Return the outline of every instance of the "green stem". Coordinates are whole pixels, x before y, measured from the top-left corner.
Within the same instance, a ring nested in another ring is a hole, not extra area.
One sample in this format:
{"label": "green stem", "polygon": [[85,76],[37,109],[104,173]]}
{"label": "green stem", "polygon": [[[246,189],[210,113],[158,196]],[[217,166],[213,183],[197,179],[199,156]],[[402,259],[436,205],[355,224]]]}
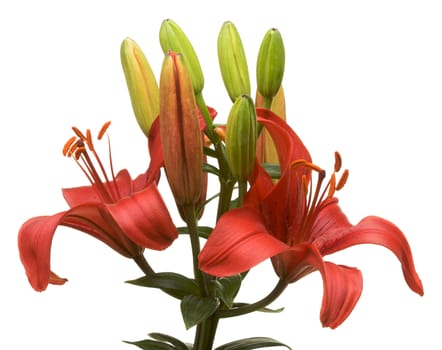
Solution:
{"label": "green stem", "polygon": [[247,314],[258,310],[265,307],[278,298],[282,293],[288,285],[286,281],[282,279],[280,279],[275,287],[267,296],[260,300],[252,304],[248,304],[244,306],[223,310],[218,310],[215,314],[220,318],[226,318],[238,316]]}
{"label": "green stem", "polygon": [[239,180],[238,183],[238,207],[241,207],[243,203],[244,197],[247,191],[247,180]]}
{"label": "green stem", "polygon": [[146,275],[150,275],[155,273],[154,271],[149,264],[142,253],[136,257],[133,258],[133,259],[143,272]]}

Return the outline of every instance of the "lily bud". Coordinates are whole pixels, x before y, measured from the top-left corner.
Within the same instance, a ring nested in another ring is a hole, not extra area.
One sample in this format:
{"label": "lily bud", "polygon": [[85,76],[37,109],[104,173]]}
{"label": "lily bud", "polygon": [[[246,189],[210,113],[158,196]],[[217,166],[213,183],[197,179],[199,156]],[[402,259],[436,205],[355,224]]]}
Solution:
{"label": "lily bud", "polygon": [[[267,130],[263,128],[258,138],[257,149],[257,157],[260,163],[268,163],[279,164],[279,160],[277,151],[273,140]],[[286,120],[286,108],[284,92],[282,85],[274,97],[272,101],[271,107],[271,111],[278,115],[281,119]],[[262,107],[264,103],[264,99],[262,95],[257,92],[255,102],[257,107]]]}
{"label": "lily bud", "polygon": [[256,73],[257,77],[257,85],[259,93],[266,99],[270,99],[274,97],[278,91],[281,85],[284,73],[285,59],[285,51],[282,37],[279,31],[273,28],[266,33],[263,39],[259,50],[257,62],[257,69]]}
{"label": "lily bud", "polygon": [[190,75],[181,55],[170,51],[165,57],[162,67],[160,79],[160,130],[166,176],[175,199],[178,206],[197,203],[201,196],[203,157],[202,135],[200,130],[196,104]]}
{"label": "lily bud", "polygon": [[144,54],[141,49],[134,40],[127,38],[121,43],[120,51],[121,61],[134,113],[137,121],[141,129],[147,137],[149,134],[150,128],[154,120],[159,115],[159,90],[157,81],[151,68]]}
{"label": "lily bud", "polygon": [[195,95],[200,94],[204,86],[204,78],[198,58],[192,45],[188,38],[179,26],[175,22],[169,19],[163,21],[160,27],[159,39],[162,50],[166,55],[169,51],[173,51],[177,53],[182,54],[186,63],[192,80],[193,88]]}
{"label": "lily bud", "polygon": [[250,95],[250,82],[247,61],[241,39],[236,28],[232,22],[225,22],[221,28],[218,38],[217,46],[220,68],[224,84],[233,103],[241,94]]}
{"label": "lily bud", "polygon": [[232,173],[238,180],[243,181],[247,180],[253,168],[256,157],[257,123],[256,118],[256,110],[252,99],[246,95],[241,95],[234,103],[230,111],[226,127],[226,153],[228,162]]}

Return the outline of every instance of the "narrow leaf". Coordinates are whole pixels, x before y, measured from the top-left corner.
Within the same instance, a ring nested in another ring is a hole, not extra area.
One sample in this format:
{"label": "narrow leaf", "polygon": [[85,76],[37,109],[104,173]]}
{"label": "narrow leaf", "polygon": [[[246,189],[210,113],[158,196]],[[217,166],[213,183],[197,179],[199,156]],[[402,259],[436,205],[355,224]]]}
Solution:
{"label": "narrow leaf", "polygon": [[122,341],[128,344],[134,345],[141,349],[146,350],[175,350],[177,349],[173,346],[169,344],[158,341],[147,339],[144,340],[132,342],[128,341]]}
{"label": "narrow leaf", "polygon": [[162,333],[150,333],[149,336],[154,339],[172,344],[176,350],[188,350],[192,348],[191,345],[187,345],[176,338]]}
{"label": "narrow leaf", "polygon": [[183,298],[181,304],[181,310],[186,329],[188,329],[201,322],[205,320],[209,317],[216,311],[220,304],[219,298],[204,297],[200,297],[195,295],[188,295]]}
{"label": "narrow leaf", "polygon": [[214,350],[244,350],[257,349],[259,348],[281,346],[291,350],[289,346],[271,338],[263,337],[253,337],[249,338],[246,338],[230,342],[220,346]]}
{"label": "narrow leaf", "polygon": [[128,283],[140,286],[153,288],[157,288],[162,290],[168,294],[176,298],[181,299],[187,295],[200,295],[200,291],[198,285],[194,280],[179,274],[170,272],[155,273],[157,274],[147,275],[142,277],[134,280],[128,281],[126,282]]}

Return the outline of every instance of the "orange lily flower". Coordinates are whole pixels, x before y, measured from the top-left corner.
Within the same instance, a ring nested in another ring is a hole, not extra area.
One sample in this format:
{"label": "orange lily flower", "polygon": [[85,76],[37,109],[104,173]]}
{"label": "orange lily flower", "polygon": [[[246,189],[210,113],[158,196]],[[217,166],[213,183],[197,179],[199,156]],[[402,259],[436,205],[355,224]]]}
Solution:
{"label": "orange lily flower", "polygon": [[[155,177],[145,173],[132,180],[127,170],[122,170],[115,176],[111,165],[111,175],[107,174],[103,164],[97,154],[89,130],[84,134],[74,127],[75,135],[67,142],[63,151],[64,155],[71,157],[79,164],[91,183],[91,186],[63,189],[63,195],[71,209],[48,216],[40,216],[29,219],[20,228],[18,238],[20,257],[31,285],[37,291],[44,291],[49,284],[62,284],[68,281],[51,272],[50,259],[52,240],[58,226],[67,226],[86,233],[100,240],[125,257],[132,258],[140,265],[147,266],[142,253],[145,248],[160,250],[167,248],[179,235],[154,181]],[[105,123],[97,138],[101,139],[110,123]]]}

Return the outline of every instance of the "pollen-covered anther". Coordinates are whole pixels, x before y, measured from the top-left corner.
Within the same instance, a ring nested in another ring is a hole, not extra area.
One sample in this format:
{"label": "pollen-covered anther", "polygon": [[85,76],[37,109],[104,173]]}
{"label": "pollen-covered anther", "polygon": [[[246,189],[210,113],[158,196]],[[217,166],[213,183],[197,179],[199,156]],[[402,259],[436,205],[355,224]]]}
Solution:
{"label": "pollen-covered anther", "polygon": [[350,170],[346,169],[341,176],[341,178],[339,180],[337,185],[336,186],[336,191],[338,191],[342,189],[346,183],[349,175],[349,171]]}
{"label": "pollen-covered anther", "polygon": [[335,172],[339,172],[341,168],[342,164],[342,159],[340,154],[336,150],[335,155],[335,159],[334,170]]}
{"label": "pollen-covered anther", "polygon": [[106,121],[108,122],[104,123],[98,134],[97,139],[100,140],[101,140],[104,135],[109,127],[111,123],[111,121]]}
{"label": "pollen-covered anther", "polygon": [[69,154],[70,150],[74,143],[77,139],[77,137],[76,136],[72,136],[65,144],[63,148],[63,155],[66,156]]}
{"label": "pollen-covered anther", "polygon": [[332,198],[336,190],[336,178],[335,173],[333,173],[330,179],[328,193],[328,198]]}
{"label": "pollen-covered anther", "polygon": [[79,138],[84,141],[88,140],[86,138],[86,137],[77,127],[73,126],[72,129],[77,136]]}

